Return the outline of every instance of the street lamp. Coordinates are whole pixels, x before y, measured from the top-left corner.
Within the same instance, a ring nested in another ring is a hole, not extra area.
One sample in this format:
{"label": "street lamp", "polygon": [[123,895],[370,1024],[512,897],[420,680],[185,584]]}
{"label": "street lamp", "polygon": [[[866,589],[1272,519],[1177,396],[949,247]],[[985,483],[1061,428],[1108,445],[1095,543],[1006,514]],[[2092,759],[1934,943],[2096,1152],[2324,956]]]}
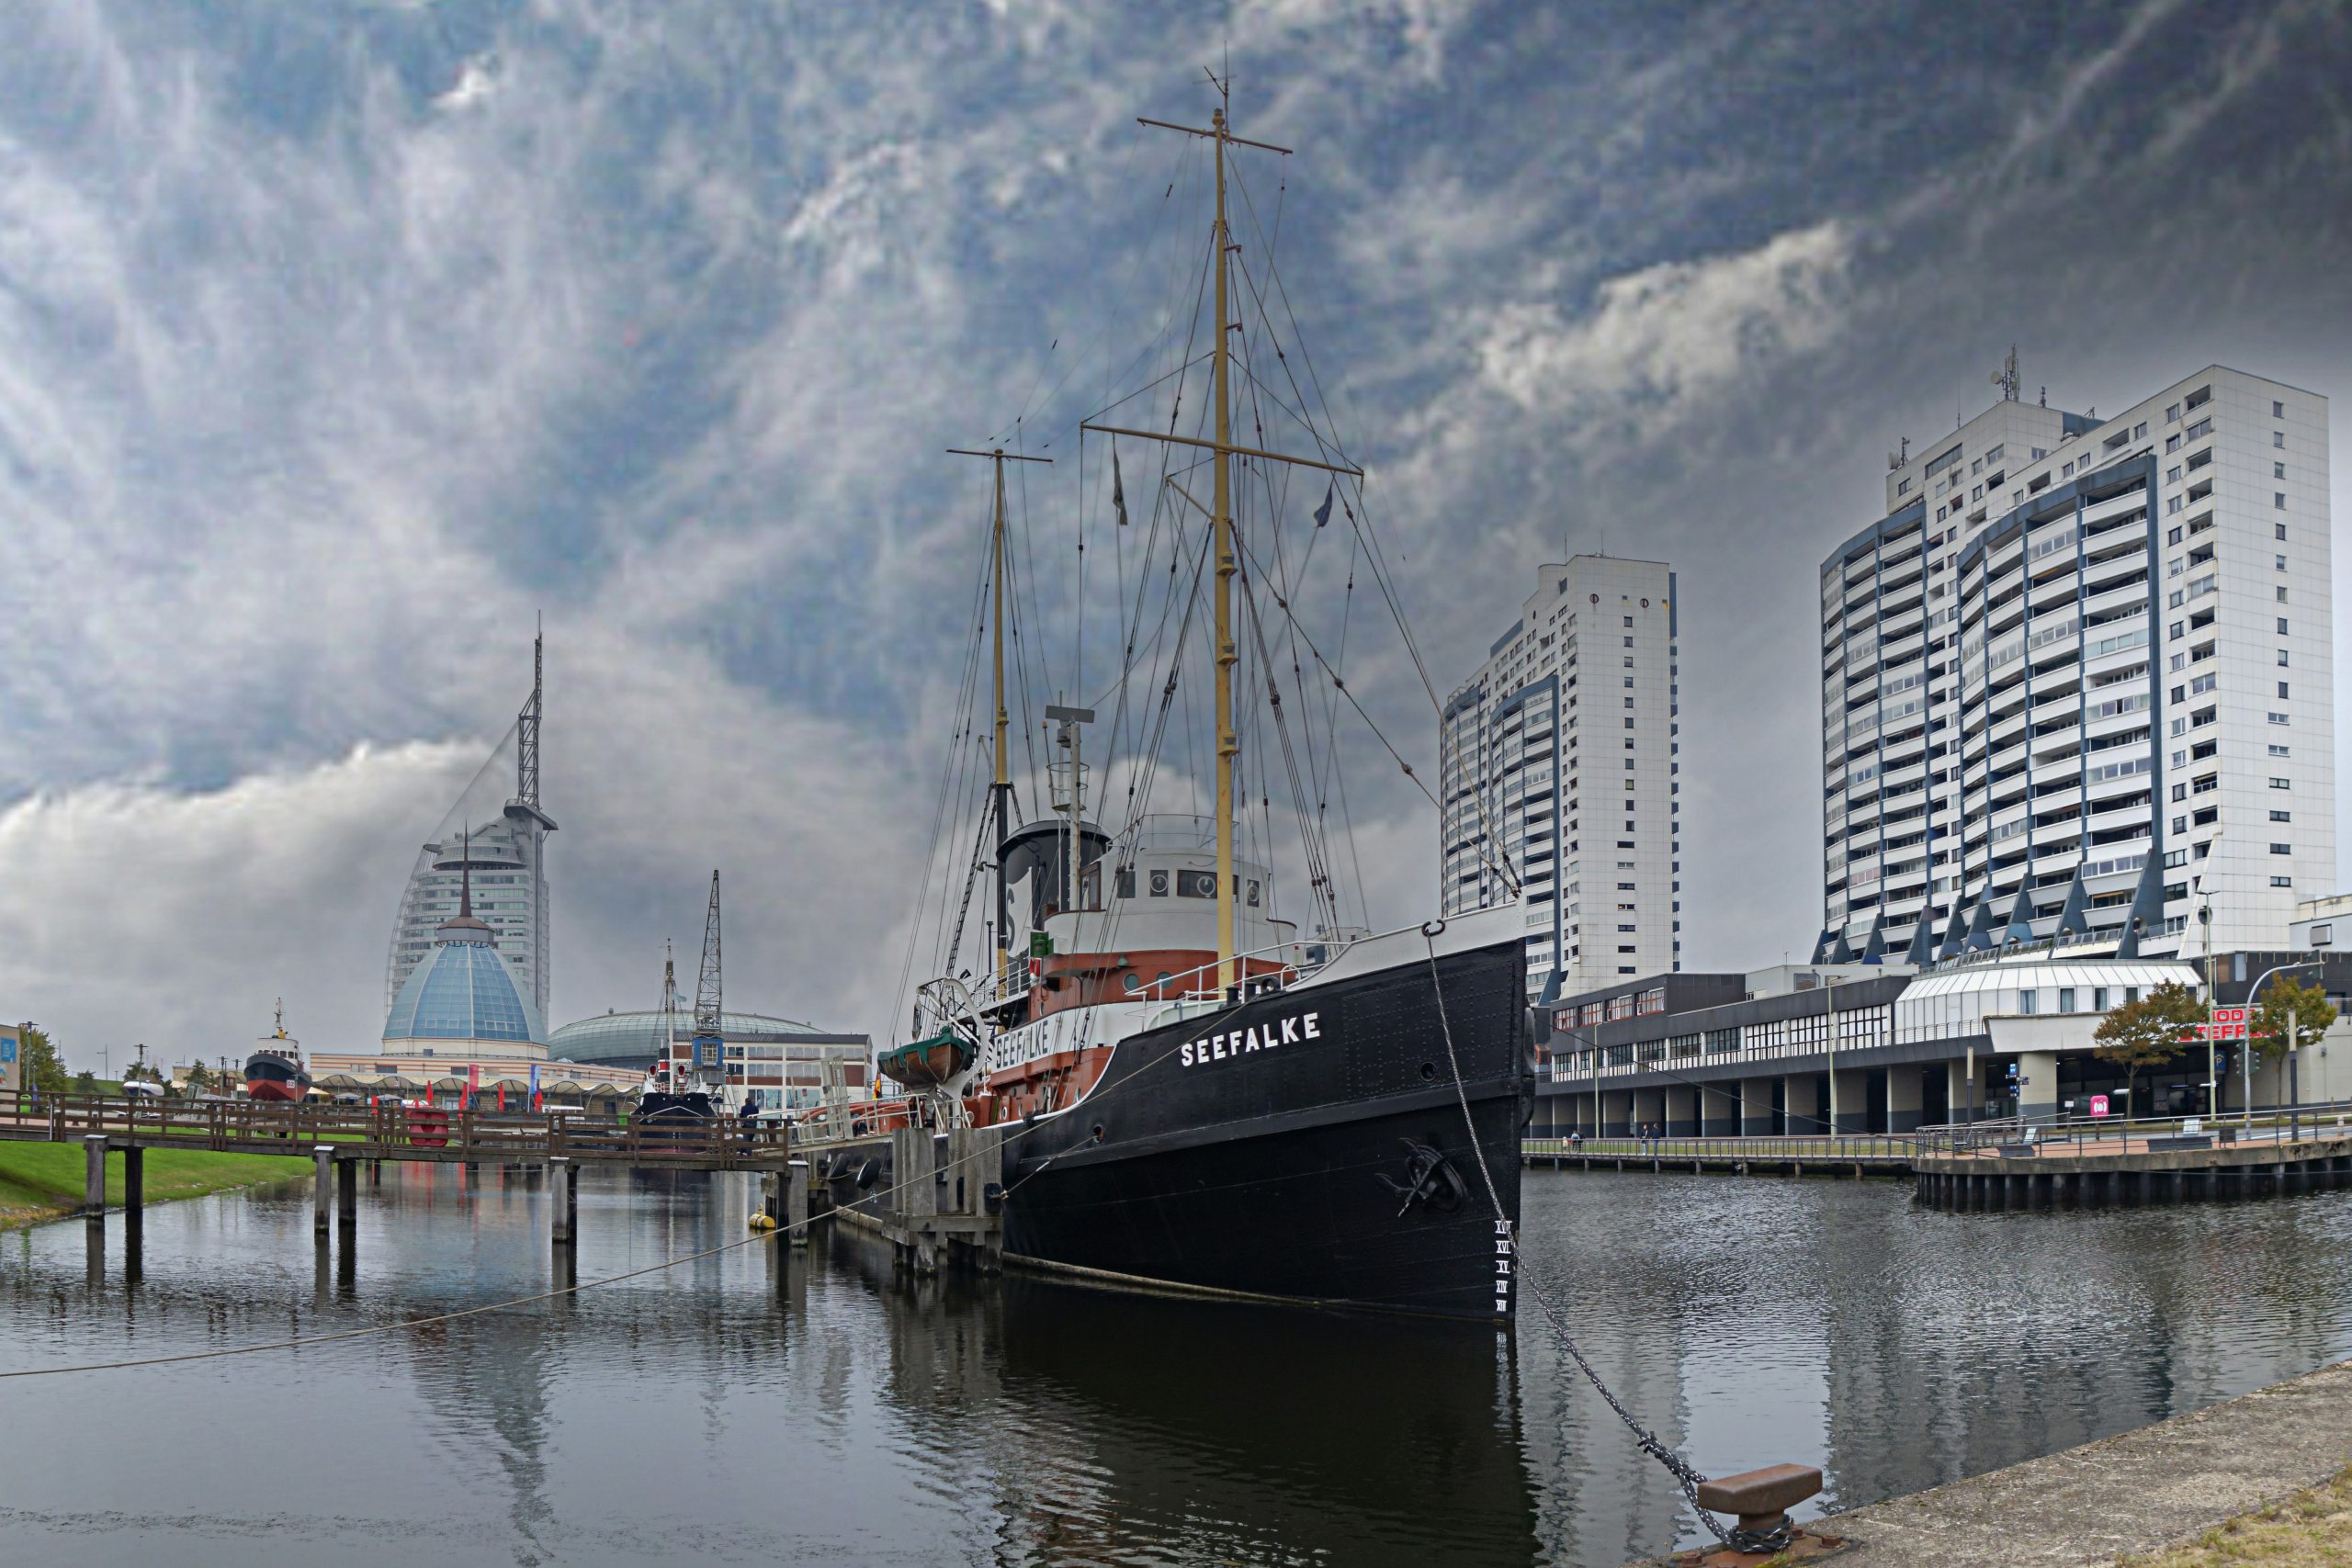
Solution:
{"label": "street lamp", "polygon": [[[2251,1119],[2251,1062],[2253,1041],[2252,1011],[2258,1003],[2259,990],[2264,982],[2278,973],[2310,967],[2324,967],[2320,962],[2314,960],[2275,965],[2259,975],[2247,993],[2246,1005],[2248,1011],[2247,1036],[2242,1062],[2242,1080],[2245,1086],[2242,1119],[2249,1127]],[[2296,1048],[2294,1014],[2291,1009],[2289,1015],[2289,1036],[2282,1059],[2291,1066]]]}

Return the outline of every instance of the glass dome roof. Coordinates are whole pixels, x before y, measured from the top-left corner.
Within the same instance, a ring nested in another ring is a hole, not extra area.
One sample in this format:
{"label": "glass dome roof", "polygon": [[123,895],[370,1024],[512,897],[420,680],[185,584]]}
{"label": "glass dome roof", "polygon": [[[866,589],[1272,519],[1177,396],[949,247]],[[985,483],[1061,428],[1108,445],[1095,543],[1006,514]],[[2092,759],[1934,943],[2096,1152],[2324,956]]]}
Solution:
{"label": "glass dome roof", "polygon": [[[559,1059],[587,1064],[631,1063],[640,1066],[650,1065],[657,1053],[662,1014],[650,1009],[598,1015],[560,1026],[548,1040],[551,1054]],[[764,1015],[727,1011],[722,1014],[722,1032],[726,1037],[812,1035],[823,1032],[808,1024]],[[676,1014],[678,1038],[691,1037],[694,1020],[690,1010]]]}
{"label": "glass dome roof", "polygon": [[492,946],[478,942],[444,942],[403,981],[387,1018],[382,1036],[385,1041],[415,1039],[544,1042],[545,1025],[533,1004],[521,994],[507,965]]}

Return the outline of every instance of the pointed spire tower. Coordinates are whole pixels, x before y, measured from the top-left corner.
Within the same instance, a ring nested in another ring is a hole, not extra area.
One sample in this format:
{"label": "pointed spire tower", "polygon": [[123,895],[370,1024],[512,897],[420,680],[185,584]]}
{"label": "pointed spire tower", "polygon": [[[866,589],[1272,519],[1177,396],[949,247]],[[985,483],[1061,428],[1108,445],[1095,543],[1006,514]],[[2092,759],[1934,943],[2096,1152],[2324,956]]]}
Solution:
{"label": "pointed spire tower", "polygon": [[[546,839],[558,826],[541,807],[541,739],[544,684],[543,636],[534,636],[533,684],[509,731],[422,846],[402,897],[387,961],[386,1008],[392,1008],[408,978],[430,956],[444,923],[454,915],[490,933],[499,960],[542,1020],[548,1010],[551,945],[549,894],[544,862]],[[485,900],[478,916],[470,901],[470,873],[478,860],[485,877]],[[460,882],[458,908],[449,897],[452,882]]]}

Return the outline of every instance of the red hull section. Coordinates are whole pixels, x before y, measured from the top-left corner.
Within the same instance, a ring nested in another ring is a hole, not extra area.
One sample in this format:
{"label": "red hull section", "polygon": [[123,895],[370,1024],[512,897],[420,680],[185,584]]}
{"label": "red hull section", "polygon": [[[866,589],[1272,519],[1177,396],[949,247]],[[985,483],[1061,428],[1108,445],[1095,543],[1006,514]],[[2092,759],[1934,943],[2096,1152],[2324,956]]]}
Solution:
{"label": "red hull section", "polygon": [[275,1079],[254,1077],[247,1079],[246,1088],[248,1098],[257,1101],[298,1101],[306,1098],[307,1087]]}

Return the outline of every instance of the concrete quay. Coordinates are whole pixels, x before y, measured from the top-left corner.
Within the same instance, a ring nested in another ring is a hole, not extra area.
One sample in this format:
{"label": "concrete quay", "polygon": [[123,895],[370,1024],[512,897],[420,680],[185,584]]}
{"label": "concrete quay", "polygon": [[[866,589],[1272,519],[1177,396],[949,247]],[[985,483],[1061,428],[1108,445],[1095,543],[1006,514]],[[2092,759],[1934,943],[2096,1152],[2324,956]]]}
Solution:
{"label": "concrete quay", "polygon": [[1945,1209],[1970,1210],[2140,1203],[2250,1197],[2333,1189],[2352,1181],[2352,1134],[2337,1130],[2325,1136],[2291,1139],[2283,1134],[2222,1144],[2210,1137],[2137,1137],[2100,1143],[2000,1145],[1980,1150],[1918,1154],[1911,1165],[1919,1201]]}
{"label": "concrete quay", "polygon": [[[2320,1483],[2352,1461],[2352,1361],[2342,1361],[2215,1405],[2052,1455],[1812,1522],[1810,1529],[1850,1543],[1834,1556],[1838,1568],[1917,1568],[1928,1563],[1967,1563],[1973,1568],[2058,1568],[2110,1563],[2120,1554],[2158,1551]],[[1664,1568],[1675,1559],[1660,1555],[1626,1568]]]}

